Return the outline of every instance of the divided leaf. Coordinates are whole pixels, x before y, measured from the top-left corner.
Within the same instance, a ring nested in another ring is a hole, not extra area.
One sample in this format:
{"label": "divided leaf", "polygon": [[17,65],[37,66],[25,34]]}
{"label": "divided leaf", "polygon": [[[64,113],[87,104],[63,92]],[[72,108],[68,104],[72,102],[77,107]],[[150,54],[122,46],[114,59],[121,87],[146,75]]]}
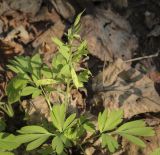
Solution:
{"label": "divided leaf", "polygon": [[125,138],[129,141],[135,144],[136,145],[137,145],[141,147],[145,147],[146,146],[144,142],[139,138],[135,136],[127,134],[121,133],[120,135]]}
{"label": "divided leaf", "polygon": [[24,134],[31,134],[36,133],[49,134],[49,132],[44,128],[40,126],[32,125],[31,126],[27,126],[23,127],[19,130],[18,131],[19,133]]}
{"label": "divided leaf", "polygon": [[63,130],[68,129],[66,128],[70,128],[74,125],[76,125],[74,124],[78,121],[74,118],[76,118],[76,113],[74,113],[70,115],[65,121],[63,126]]}
{"label": "divided leaf", "polygon": [[101,114],[102,113],[99,113],[98,120],[98,124],[100,132],[103,132],[114,129],[121,123],[123,119],[122,120],[123,114],[123,110],[119,109],[120,110],[113,110],[109,112],[107,110],[103,110],[105,111]]}
{"label": "divided leaf", "polygon": [[81,87],[83,87],[83,85],[79,80],[75,71],[73,67],[71,69],[71,73],[72,79],[74,84],[77,89]]}
{"label": "divided leaf", "polygon": [[63,151],[64,147],[63,142],[59,136],[57,136],[53,138],[52,142],[52,146],[53,150],[55,150],[57,154],[61,154]]}
{"label": "divided leaf", "polygon": [[113,153],[114,151],[115,153],[116,149],[118,149],[119,145],[117,141],[111,136],[107,134],[102,134],[101,139],[102,137],[102,146],[104,147],[108,147],[109,151]]}
{"label": "divided leaf", "polygon": [[37,148],[41,145],[48,139],[50,135],[45,135],[35,140],[28,144],[26,149],[27,151],[32,150]]}
{"label": "divided leaf", "polygon": [[60,104],[62,105],[59,104],[55,105],[54,105],[52,110],[51,117],[53,124],[61,133],[63,131],[63,127],[65,119],[66,113],[66,108],[65,104]]}
{"label": "divided leaf", "polygon": [[154,136],[155,133],[151,127],[146,127],[145,122],[141,120],[137,120],[139,121],[134,121],[126,123],[119,127],[119,128],[115,131],[120,134],[122,133],[136,136]]}
{"label": "divided leaf", "polygon": [[5,133],[1,132],[0,135],[0,150],[10,151],[15,149],[20,146],[20,142],[18,140],[17,142],[17,137],[12,134]]}

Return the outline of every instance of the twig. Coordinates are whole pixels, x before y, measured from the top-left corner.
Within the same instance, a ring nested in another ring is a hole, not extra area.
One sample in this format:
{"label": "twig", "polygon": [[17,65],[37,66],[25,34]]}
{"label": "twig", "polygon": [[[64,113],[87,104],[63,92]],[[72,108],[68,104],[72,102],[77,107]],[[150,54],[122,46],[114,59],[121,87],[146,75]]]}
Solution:
{"label": "twig", "polygon": [[124,61],[125,62],[131,62],[140,60],[145,59],[156,57],[159,55],[160,51],[159,49],[158,52],[155,54],[154,54],[147,56],[140,57],[128,60]]}

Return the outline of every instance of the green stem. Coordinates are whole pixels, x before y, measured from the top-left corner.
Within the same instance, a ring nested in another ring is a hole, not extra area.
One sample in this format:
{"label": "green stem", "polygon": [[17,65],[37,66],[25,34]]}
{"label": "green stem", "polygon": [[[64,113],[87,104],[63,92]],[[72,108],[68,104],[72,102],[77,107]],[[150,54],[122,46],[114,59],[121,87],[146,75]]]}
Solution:
{"label": "green stem", "polygon": [[70,99],[70,80],[67,81],[66,89],[66,93],[65,102],[67,107],[68,107]]}
{"label": "green stem", "polygon": [[49,98],[44,90],[42,86],[40,86],[41,89],[44,97],[47,103],[50,110],[51,112],[52,110],[52,108]]}
{"label": "green stem", "polygon": [[78,145],[82,151],[84,155],[86,154],[82,146],[80,145],[82,144],[78,144]]}
{"label": "green stem", "polygon": [[0,105],[0,109],[2,109],[9,117],[13,117],[14,115],[13,107],[9,104],[5,105],[3,106],[5,107],[1,106]]}

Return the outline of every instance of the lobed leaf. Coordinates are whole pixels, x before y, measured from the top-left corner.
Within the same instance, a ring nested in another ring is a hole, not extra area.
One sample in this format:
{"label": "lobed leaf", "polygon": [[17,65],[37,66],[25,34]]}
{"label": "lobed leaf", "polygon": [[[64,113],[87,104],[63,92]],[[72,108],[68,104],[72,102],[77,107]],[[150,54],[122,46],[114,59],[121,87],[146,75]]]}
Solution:
{"label": "lobed leaf", "polygon": [[0,155],[14,155],[14,153],[10,152],[8,152],[0,151]]}
{"label": "lobed leaf", "polygon": [[71,114],[69,117],[68,117],[64,123],[63,127],[63,131],[64,130],[68,128],[70,128],[76,123],[75,119],[76,117],[76,113]]}
{"label": "lobed leaf", "polygon": [[130,129],[137,127],[145,127],[146,124],[145,123],[143,120],[138,120],[134,121],[128,122],[120,126],[117,130],[118,131],[122,131]]}
{"label": "lobed leaf", "polygon": [[41,145],[48,139],[50,135],[45,135],[35,140],[28,144],[26,150],[29,151],[37,148]]}
{"label": "lobed leaf", "polygon": [[101,111],[98,116],[98,123],[99,131],[102,133],[104,130],[105,125],[107,118],[108,111],[105,109],[102,114]]}
{"label": "lobed leaf", "polygon": [[73,67],[71,69],[71,73],[72,79],[74,84],[77,89],[81,87],[83,87],[83,85],[79,80],[75,71]]}
{"label": "lobed leaf", "polygon": [[123,110],[121,109],[117,109],[119,110],[113,110],[109,112],[108,111],[108,116],[106,121],[105,126],[103,130],[104,131],[112,130],[113,129],[117,127],[117,125],[118,125],[123,121],[122,116],[123,118]]}
{"label": "lobed leaf", "polygon": [[112,153],[116,151],[117,148],[118,150],[119,145],[117,141],[111,136],[107,134],[102,134],[101,139],[102,137],[102,146],[105,147],[107,146],[110,152],[112,152]]}
{"label": "lobed leaf", "polygon": [[140,146],[141,147],[145,147],[146,146],[144,142],[139,138],[135,136],[127,134],[121,133],[120,134],[121,136],[125,138],[129,141],[135,144],[136,145]]}
{"label": "lobed leaf", "polygon": [[20,142],[18,140],[17,142],[17,137],[12,134],[5,133],[1,132],[0,135],[0,150],[10,151],[15,149],[20,146]]}
{"label": "lobed leaf", "polygon": [[19,130],[18,131],[19,133],[24,134],[28,134],[39,133],[48,134],[49,132],[44,128],[40,126],[35,125],[32,125],[23,127]]}
{"label": "lobed leaf", "polygon": [[63,142],[59,136],[57,136],[53,138],[52,142],[52,146],[53,150],[55,150],[57,154],[61,154],[63,151],[64,147]]}
{"label": "lobed leaf", "polygon": [[25,143],[27,143],[35,140],[44,136],[46,134],[25,134],[21,135],[18,135],[16,138],[17,141],[22,144]]}

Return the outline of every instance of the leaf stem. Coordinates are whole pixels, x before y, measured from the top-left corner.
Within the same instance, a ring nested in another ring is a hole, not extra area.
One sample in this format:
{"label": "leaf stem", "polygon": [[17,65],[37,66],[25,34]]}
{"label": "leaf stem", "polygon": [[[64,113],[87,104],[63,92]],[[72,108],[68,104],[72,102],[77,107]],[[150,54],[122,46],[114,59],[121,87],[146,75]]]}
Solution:
{"label": "leaf stem", "polygon": [[52,107],[49,99],[45,91],[41,85],[40,87],[41,89],[44,97],[47,103],[50,110],[51,111],[52,111]]}

